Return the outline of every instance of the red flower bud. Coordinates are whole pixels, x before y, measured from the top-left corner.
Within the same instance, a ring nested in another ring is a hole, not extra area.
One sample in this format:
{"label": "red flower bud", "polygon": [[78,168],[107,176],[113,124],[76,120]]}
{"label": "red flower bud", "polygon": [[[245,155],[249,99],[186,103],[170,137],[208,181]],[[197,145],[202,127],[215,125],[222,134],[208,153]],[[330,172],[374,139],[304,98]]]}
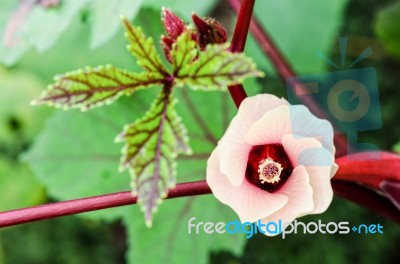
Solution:
{"label": "red flower bud", "polygon": [[165,55],[166,59],[170,62],[172,63],[172,60],[170,54],[174,41],[170,38],[163,36],[161,36],[161,46]]}
{"label": "red flower bud", "polygon": [[209,44],[219,44],[227,42],[227,35],[226,31],[222,25],[214,19],[208,18],[201,18],[194,13],[192,15],[192,19],[196,28],[197,32],[197,41],[199,46],[202,51]]}
{"label": "red flower bud", "polygon": [[389,152],[363,152],[342,157],[337,159],[336,162],[339,166],[339,169],[334,179],[351,181],[363,184],[378,191],[382,191],[393,203],[400,211],[400,156]]}
{"label": "red flower bud", "polygon": [[162,7],[162,19],[164,27],[165,30],[168,36],[174,41],[177,39],[180,34],[186,30],[186,26],[182,20],[170,10],[166,8]]}

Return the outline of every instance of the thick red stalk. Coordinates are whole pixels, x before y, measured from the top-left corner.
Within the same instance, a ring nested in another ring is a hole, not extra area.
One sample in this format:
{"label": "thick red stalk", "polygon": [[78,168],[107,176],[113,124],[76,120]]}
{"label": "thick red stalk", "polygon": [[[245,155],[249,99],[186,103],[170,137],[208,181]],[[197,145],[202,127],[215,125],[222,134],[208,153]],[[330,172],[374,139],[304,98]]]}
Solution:
{"label": "thick red stalk", "polygon": [[[264,52],[267,57],[269,58],[281,79],[285,83],[288,78],[295,77],[296,74],[282,53],[272,40],[271,38],[255,17],[253,16],[250,23],[250,30],[259,45]],[[329,120],[329,118],[323,110],[319,106],[312,97],[308,96],[302,96],[300,99],[304,105],[305,105],[317,116],[321,118]],[[337,157],[345,155],[348,151],[349,146],[348,146],[346,138],[340,134],[335,134],[335,145],[337,148]],[[230,5],[231,5],[235,12],[239,12],[240,17],[241,4],[241,0],[229,0]],[[291,88],[296,87],[296,91],[298,91],[303,94],[307,94],[306,89],[303,85],[297,83],[292,85]]]}
{"label": "thick red stalk", "polygon": [[[229,50],[232,52],[243,52],[245,45],[247,37],[255,0],[244,0],[241,5],[238,11],[238,16],[230,47]],[[236,106],[239,107],[241,103],[247,96],[242,84],[234,85],[228,87],[229,92]]]}
{"label": "thick red stalk", "polygon": [[[115,207],[133,204],[137,203],[137,197],[132,197],[131,192],[127,191],[128,192],[122,192],[103,195],[54,203],[37,206],[15,210],[0,213],[0,227],[5,227],[36,221],[71,215],[81,213]],[[178,184],[175,189],[169,191],[167,198],[168,199],[180,197],[207,194],[212,192],[205,181],[200,181],[198,182],[191,182]]]}
{"label": "thick red stalk", "polygon": [[339,169],[335,179],[341,180],[361,183],[375,189],[380,189],[380,184],[384,181],[400,182],[400,156],[389,152],[363,152],[346,156],[336,159],[336,163],[339,165]]}
{"label": "thick red stalk", "polygon": [[[125,192],[115,193],[79,199],[60,202],[9,211],[0,213],[0,228],[37,221],[76,214],[98,210],[133,204],[137,203],[137,198],[131,196],[131,192]],[[332,186],[336,195],[340,196],[369,209],[400,224],[400,214],[398,209],[386,198],[373,191],[354,183],[340,180],[332,180]],[[177,184],[177,187],[169,192],[167,199],[207,194],[212,193],[205,180],[204,181]]]}

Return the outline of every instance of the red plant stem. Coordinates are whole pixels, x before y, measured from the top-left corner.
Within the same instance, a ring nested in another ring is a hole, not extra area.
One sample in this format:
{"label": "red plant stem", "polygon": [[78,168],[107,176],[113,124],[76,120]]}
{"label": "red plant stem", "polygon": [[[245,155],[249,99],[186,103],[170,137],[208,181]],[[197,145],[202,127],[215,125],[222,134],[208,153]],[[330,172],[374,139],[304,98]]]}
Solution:
{"label": "red plant stem", "polygon": [[[125,192],[122,192],[84,198],[48,204],[26,208],[4,212],[0,212],[0,228],[10,226],[36,221],[82,213],[109,208],[134,204],[137,202],[137,197],[132,197],[130,190]],[[188,196],[207,194],[212,192],[205,181],[199,181],[197,182],[190,182],[178,184],[175,189],[170,190],[167,199]]]}
{"label": "red plant stem", "polygon": [[[115,207],[133,204],[137,203],[137,198],[131,196],[131,192],[128,191],[78,199],[60,202],[9,211],[0,213],[0,228],[37,221],[76,214]],[[332,180],[332,184],[335,194],[378,213],[400,224],[400,214],[396,207],[384,197],[371,190],[354,183],[338,180]],[[166,199],[199,195],[210,194],[211,190],[205,181],[198,181],[178,184],[175,189],[171,190]]]}
{"label": "red plant stem", "polygon": [[[230,47],[229,50],[232,52],[243,52],[245,45],[247,37],[255,0],[244,0],[241,5],[238,9],[238,16]],[[236,106],[239,107],[241,103],[247,96],[242,84],[233,85],[228,87],[231,96]]]}
{"label": "red plant stem", "polygon": [[[253,16],[250,23],[250,30],[253,35],[262,49],[271,61],[280,77],[285,84],[288,78],[295,77],[296,74],[284,56],[279,49],[272,40],[268,34],[255,17]],[[299,98],[315,115],[321,118],[329,120],[328,116],[319,106],[311,96],[303,96]],[[349,152],[349,147],[346,138],[340,134],[335,134],[335,146],[337,147],[337,151],[336,156],[342,156]],[[241,5],[241,0],[228,0],[231,6],[235,12],[239,12],[240,17]],[[297,91],[303,94],[307,94],[307,89],[301,84],[297,83],[290,86],[293,90],[295,86]]]}
{"label": "red plant stem", "polygon": [[231,43],[231,47],[228,49],[232,52],[243,52],[245,45],[252,16],[255,0],[243,0],[242,4],[239,2],[238,10],[238,15]]}

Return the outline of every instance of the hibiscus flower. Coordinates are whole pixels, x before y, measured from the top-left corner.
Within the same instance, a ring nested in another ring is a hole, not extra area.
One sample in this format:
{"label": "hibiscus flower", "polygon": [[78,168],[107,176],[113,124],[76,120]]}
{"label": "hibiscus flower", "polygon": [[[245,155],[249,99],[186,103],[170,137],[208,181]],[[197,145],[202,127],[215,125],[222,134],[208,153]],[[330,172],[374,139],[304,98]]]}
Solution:
{"label": "hibiscus flower", "polygon": [[286,223],[304,215],[321,213],[326,210],[332,201],[333,193],[330,181],[338,168],[334,161],[333,128],[328,121],[317,118],[304,105],[291,105],[285,100],[272,95],[262,94],[245,99],[208,161],[207,174],[207,182],[216,198],[223,203],[231,207],[237,214],[242,222],[255,222],[260,220],[264,223],[281,220]]}

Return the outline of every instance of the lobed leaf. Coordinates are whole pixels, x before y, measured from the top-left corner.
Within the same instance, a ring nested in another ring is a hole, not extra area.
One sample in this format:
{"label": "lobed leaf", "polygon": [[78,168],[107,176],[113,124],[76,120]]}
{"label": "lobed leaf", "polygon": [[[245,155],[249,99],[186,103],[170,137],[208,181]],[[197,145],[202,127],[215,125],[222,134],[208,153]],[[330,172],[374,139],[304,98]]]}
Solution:
{"label": "lobed leaf", "polygon": [[255,76],[264,76],[261,72],[257,70],[255,65],[251,59],[240,53],[231,53],[225,50],[228,48],[228,44],[216,44],[212,45],[208,45],[205,51],[199,54],[198,60],[190,64],[187,64],[179,70],[177,77],[177,84],[180,85],[187,84],[194,89],[211,90],[220,90],[226,86],[240,83],[241,82],[248,77]]}
{"label": "lobed leaf", "polygon": [[171,56],[174,73],[177,76],[179,76],[181,71],[184,66],[189,64],[193,62],[197,55],[196,43],[193,39],[190,31],[185,31],[179,36],[174,44],[173,44],[171,52]]}
{"label": "lobed leaf", "polygon": [[36,104],[47,103],[56,107],[73,108],[78,108],[85,110],[104,104],[108,104],[112,102],[117,98],[123,94],[130,94],[139,89],[152,85],[162,84],[163,79],[156,74],[148,72],[138,73],[132,73],[109,65],[105,67],[89,68],[82,70],[75,71],[55,77],[56,83],[52,85],[37,99],[31,103]]}
{"label": "lobed leaf", "polygon": [[126,31],[125,35],[128,40],[130,44],[128,48],[132,54],[136,57],[138,65],[142,67],[148,71],[153,73],[158,74],[158,77],[167,76],[169,75],[167,70],[164,65],[163,65],[154,45],[153,38],[145,36],[141,27],[136,27],[129,22],[126,18],[122,18]]}
{"label": "lobed leaf", "polygon": [[186,129],[181,122],[181,118],[177,114],[174,109],[176,101],[172,101],[172,95],[163,91],[153,103],[150,109],[143,118],[127,126],[117,140],[124,140],[125,142],[121,164],[122,169],[130,168],[132,180],[133,195],[138,195],[138,202],[142,205],[142,209],[145,213],[146,224],[150,227],[153,213],[157,210],[157,206],[166,195],[169,189],[174,187],[176,182],[176,160],[177,154],[182,153],[190,154],[191,150],[188,144],[188,138]]}

